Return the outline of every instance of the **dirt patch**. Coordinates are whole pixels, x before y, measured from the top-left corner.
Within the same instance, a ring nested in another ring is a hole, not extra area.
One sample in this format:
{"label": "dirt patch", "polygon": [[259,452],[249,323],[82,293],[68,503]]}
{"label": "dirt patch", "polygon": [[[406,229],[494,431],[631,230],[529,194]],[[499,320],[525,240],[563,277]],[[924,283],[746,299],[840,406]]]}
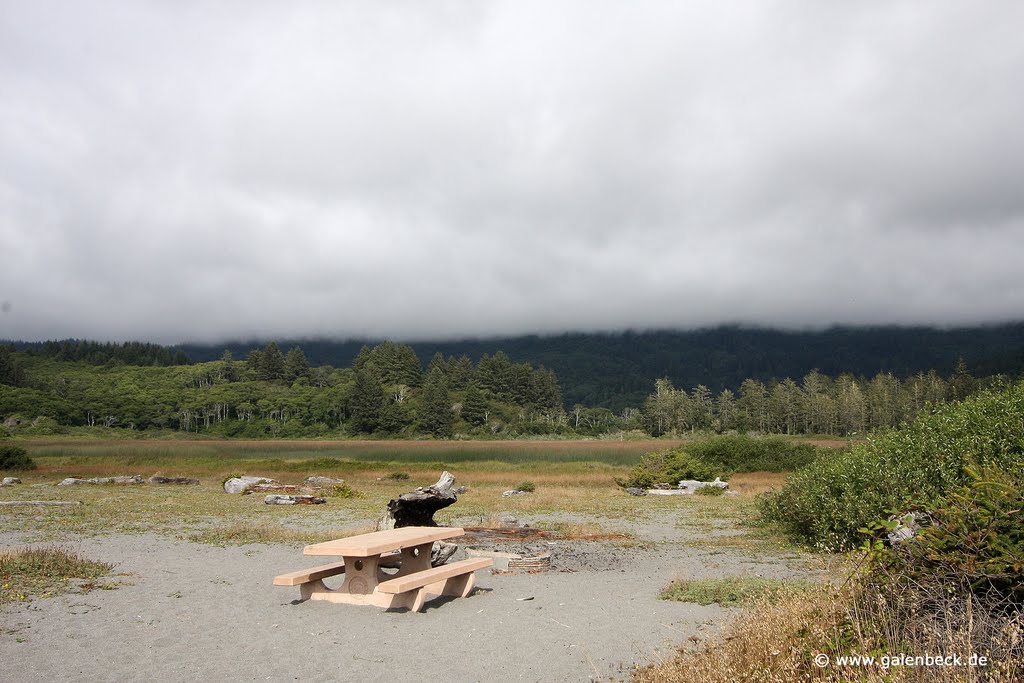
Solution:
{"label": "dirt patch", "polygon": [[517,555],[528,558],[550,555],[550,571],[572,572],[583,571],[611,571],[620,569],[635,558],[637,550],[618,546],[606,541],[629,538],[624,534],[612,533],[575,536],[546,531],[529,527],[511,529],[471,528],[465,528],[465,535],[459,543],[468,548]]}

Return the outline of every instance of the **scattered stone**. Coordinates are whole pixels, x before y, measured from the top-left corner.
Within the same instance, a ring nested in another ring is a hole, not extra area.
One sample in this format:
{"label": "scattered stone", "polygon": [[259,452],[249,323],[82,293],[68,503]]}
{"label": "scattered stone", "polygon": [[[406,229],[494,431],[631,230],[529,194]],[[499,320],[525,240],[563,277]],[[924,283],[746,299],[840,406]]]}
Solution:
{"label": "scattered stone", "polygon": [[133,475],[129,476],[121,476],[85,479],[73,477],[66,478],[57,484],[59,486],[65,486],[87,484],[97,485],[108,484],[143,484],[145,482],[141,475]]}
{"label": "scattered stone", "polygon": [[270,505],[293,505],[300,504],[309,505],[322,504],[326,503],[326,499],[317,497],[310,495],[266,495],[264,503]]}
{"label": "scattered stone", "polygon": [[148,480],[148,484],[161,485],[197,485],[201,483],[198,479],[183,477],[152,476]]}
{"label": "scattered stone", "polygon": [[342,485],[346,482],[342,479],[338,479],[320,476],[310,476],[304,482],[304,484],[309,487],[319,488],[323,488]]}
{"label": "scattered stone", "polygon": [[468,489],[468,487],[464,486],[460,486],[453,489],[453,493],[457,495],[465,494]]}
{"label": "scattered stone", "polygon": [[502,497],[508,497],[520,495],[526,495],[528,492],[517,489],[513,489],[502,492]]}
{"label": "scattered stone", "polygon": [[647,491],[642,488],[636,487],[630,487],[625,490],[628,494],[636,496],[642,496],[647,495]]}
{"label": "scattered stone", "polygon": [[22,482],[20,478],[14,477],[5,477],[0,482],[0,486],[7,486],[17,484],[21,484]]}
{"label": "scattered stone", "polygon": [[244,493],[253,486],[257,484],[270,483],[277,483],[272,479],[263,477],[247,476],[242,476],[229,479],[225,482],[223,487],[226,493],[237,494]]}

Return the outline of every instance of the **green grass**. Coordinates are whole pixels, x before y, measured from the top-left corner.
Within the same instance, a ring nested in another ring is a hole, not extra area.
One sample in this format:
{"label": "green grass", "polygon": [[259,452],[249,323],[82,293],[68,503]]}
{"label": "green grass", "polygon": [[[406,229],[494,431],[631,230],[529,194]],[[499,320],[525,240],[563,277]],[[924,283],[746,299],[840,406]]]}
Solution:
{"label": "green grass", "polygon": [[722,579],[678,580],[669,585],[661,594],[661,599],[709,605],[717,603],[724,607],[743,607],[751,605],[760,598],[775,600],[793,593],[807,590],[815,584],[809,582],[751,577],[727,577]]}
{"label": "green grass", "polygon": [[78,592],[85,592],[97,588],[112,588],[111,584],[99,584],[98,580],[112,572],[112,565],[87,559],[72,550],[59,546],[18,549],[0,554],[0,605],[12,602],[25,601],[38,597],[48,597],[65,590],[72,579],[82,580],[77,586]]}

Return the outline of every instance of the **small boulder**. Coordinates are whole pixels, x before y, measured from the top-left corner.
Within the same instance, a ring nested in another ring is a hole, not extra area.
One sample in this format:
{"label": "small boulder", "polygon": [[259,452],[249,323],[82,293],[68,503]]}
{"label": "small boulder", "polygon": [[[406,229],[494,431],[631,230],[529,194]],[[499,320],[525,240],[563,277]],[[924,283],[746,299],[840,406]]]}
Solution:
{"label": "small boulder", "polygon": [[5,477],[0,482],[0,486],[7,486],[17,484],[21,484],[22,482],[20,478],[12,477]]}
{"label": "small boulder", "polygon": [[507,497],[515,496],[520,495],[526,495],[528,492],[522,490],[516,489],[511,490],[503,491],[502,496]]}
{"label": "small boulder", "polygon": [[645,489],[637,487],[630,487],[625,489],[628,494],[636,496],[643,496],[648,494]]}
{"label": "small boulder", "polygon": [[273,480],[265,477],[245,476],[228,479],[224,484],[223,488],[226,493],[235,494],[244,493],[256,484],[277,483]]}

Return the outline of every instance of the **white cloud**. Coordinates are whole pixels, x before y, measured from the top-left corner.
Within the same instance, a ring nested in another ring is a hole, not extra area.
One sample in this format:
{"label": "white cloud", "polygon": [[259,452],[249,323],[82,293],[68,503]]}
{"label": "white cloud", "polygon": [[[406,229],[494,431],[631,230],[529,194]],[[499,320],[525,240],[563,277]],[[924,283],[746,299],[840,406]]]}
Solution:
{"label": "white cloud", "polygon": [[1023,318],[1024,289],[1017,275],[1024,252],[1024,130],[1024,101],[1015,82],[1024,65],[1024,46],[1014,33],[1024,16],[1018,3],[997,2],[981,12],[954,2],[838,5],[815,3],[488,3],[168,3],[10,3],[0,17],[0,245],[0,299],[11,304],[0,320],[0,338],[212,339],[253,334],[426,337],[633,327],[688,327],[726,322],[797,326],[837,323],[966,323]]}

